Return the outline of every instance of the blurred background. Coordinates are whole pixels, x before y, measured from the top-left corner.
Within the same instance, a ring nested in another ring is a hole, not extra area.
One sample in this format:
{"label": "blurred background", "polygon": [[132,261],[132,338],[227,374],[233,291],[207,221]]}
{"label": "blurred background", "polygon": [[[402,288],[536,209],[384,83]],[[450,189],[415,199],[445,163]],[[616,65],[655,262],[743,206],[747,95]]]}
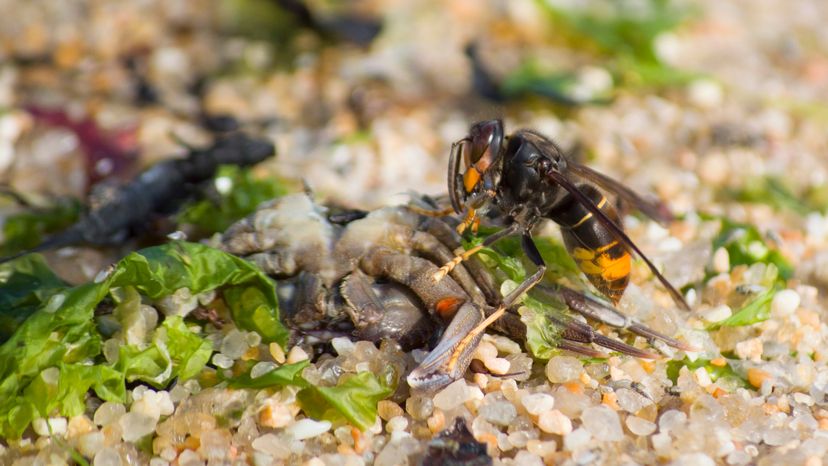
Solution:
{"label": "blurred background", "polygon": [[[660,194],[680,214],[706,209],[725,210],[736,219],[758,221],[767,209],[805,213],[826,204],[826,151],[828,116],[828,33],[824,27],[828,3],[806,1],[673,1],[467,0],[435,1],[231,0],[27,1],[1,0],[0,13],[0,183],[6,190],[36,197],[42,205],[66,198],[84,199],[96,182],[127,177],[160,159],[185,155],[187,145],[205,145],[218,132],[236,128],[267,137],[276,144],[278,156],[254,170],[245,180],[280,179],[284,189],[301,189],[302,179],[322,198],[361,208],[404,202],[409,189],[436,195],[445,192],[446,163],[451,142],[464,136],[471,122],[502,116],[508,131],[527,126],[548,134],[576,157],[642,191]],[[0,218],[18,210],[18,203],[0,199]],[[263,195],[239,200],[248,211]],[[755,202],[760,208],[751,211],[729,201]]]}

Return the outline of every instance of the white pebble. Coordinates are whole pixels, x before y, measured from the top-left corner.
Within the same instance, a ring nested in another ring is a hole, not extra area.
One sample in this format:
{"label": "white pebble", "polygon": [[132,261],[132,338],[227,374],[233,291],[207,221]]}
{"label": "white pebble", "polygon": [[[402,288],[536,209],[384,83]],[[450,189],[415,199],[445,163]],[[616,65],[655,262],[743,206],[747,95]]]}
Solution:
{"label": "white pebble", "polygon": [[511,402],[505,401],[501,401],[497,402],[489,403],[480,407],[478,411],[479,415],[487,421],[495,425],[508,426],[514,419],[517,415],[517,411],[515,407]]}
{"label": "white pebble", "polygon": [[264,375],[278,368],[278,367],[275,363],[268,361],[260,361],[253,366],[250,371],[250,375],[251,379],[255,379]]}
{"label": "white pebble", "polygon": [[590,433],[583,428],[579,428],[564,436],[564,449],[568,451],[576,451],[589,446],[592,442],[592,437]]}
{"label": "white pebble", "polygon": [[228,369],[232,367],[234,363],[234,360],[227,356],[222,353],[215,353],[212,358],[212,361],[215,366],[222,369]]}
{"label": "white pebble", "polygon": [[705,388],[709,386],[713,383],[709,374],[704,367],[700,367],[693,371],[693,377],[700,387]]}
{"label": "white pebble", "polygon": [[656,424],[639,417],[630,415],[626,419],[626,424],[628,428],[633,434],[641,436],[647,436],[655,432],[656,428]]}
{"label": "white pebble", "polygon": [[572,432],[572,421],[560,411],[555,409],[541,413],[538,417],[537,424],[540,429],[548,433],[560,435],[565,435]]}
{"label": "white pebble", "polygon": [[585,409],[581,415],[583,427],[593,435],[598,441],[618,441],[623,439],[623,432],[618,414],[606,405],[600,405]]}
{"label": "white pebble", "polygon": [[133,442],[153,432],[157,423],[157,419],[148,416],[140,413],[131,412],[122,416],[118,421],[122,431],[122,437],[124,441]]}
{"label": "white pebble", "polygon": [[469,400],[472,396],[464,379],[459,379],[449,385],[434,396],[434,406],[444,411],[449,411]]}
{"label": "white pebble", "polygon": [[542,457],[552,454],[557,450],[557,443],[553,440],[543,441],[535,439],[527,440],[526,446],[527,450],[533,453]]}
{"label": "white pebble", "polygon": [[484,337],[484,341],[490,341],[496,348],[499,353],[504,354],[519,354],[523,352],[521,346],[516,342],[503,335],[494,335],[486,334]]}
{"label": "white pebble", "polygon": [[548,362],[546,368],[546,375],[550,382],[557,383],[562,383],[578,379],[583,371],[582,363],[576,358],[568,356],[554,356]]}
{"label": "white pebble", "polygon": [[485,366],[493,375],[503,375],[508,373],[511,365],[509,361],[503,358],[492,358],[484,361]]}
{"label": "white pebble", "polygon": [[169,415],[173,413],[174,409],[173,403],[168,392],[163,390],[158,392],[151,390],[146,390],[139,399],[132,404],[130,411],[142,414],[157,421],[163,415]]}
{"label": "white pebble", "polygon": [[689,90],[689,97],[691,102],[696,105],[703,108],[713,108],[720,105],[723,97],[721,86],[717,83],[708,79],[697,79],[690,84]]}
{"label": "white pebble", "polygon": [[714,253],[712,259],[712,265],[713,270],[718,273],[724,273],[730,270],[729,254],[727,250],[723,247],[719,247]]}
{"label": "white pebble", "polygon": [[319,435],[330,430],[332,425],[330,421],[317,421],[310,419],[303,419],[286,428],[286,432],[292,435],[296,440],[302,440],[318,436]]}
{"label": "white pebble", "polygon": [[289,352],[286,360],[287,364],[292,364],[309,359],[307,354],[302,348],[298,346],[294,346]]}
{"label": "white pebble", "polygon": [[386,431],[388,432],[401,431],[405,431],[408,426],[408,420],[403,416],[396,416],[390,419],[389,419],[386,425]]}
{"label": "white pebble", "polygon": [[527,394],[521,398],[521,402],[529,414],[537,416],[544,412],[552,410],[554,407],[554,399],[551,395],[544,393]]}
{"label": "white pebble", "polygon": [[94,431],[82,435],[78,438],[77,445],[78,451],[83,455],[87,457],[94,457],[94,455],[104,447],[104,436],[102,432]]}
{"label": "white pebble", "polygon": [[777,316],[783,317],[792,314],[800,306],[801,299],[799,295],[796,291],[787,289],[777,292],[773,297],[771,305],[772,313]]}
{"label": "white pebble", "polygon": [[[252,445],[253,449],[261,453],[267,454],[271,459],[285,459],[290,456],[291,452],[289,448],[288,442],[276,435],[271,433],[267,433],[253,440]],[[271,462],[269,461],[263,464],[271,464]]]}
{"label": "white pebble", "polygon": [[475,352],[474,358],[485,362],[486,361],[493,359],[497,357],[498,352],[495,346],[491,343],[487,341],[482,341],[478,346]]}
{"label": "white pebble", "polygon": [[527,451],[523,450],[517,453],[514,458],[514,464],[518,465],[535,466],[543,466],[544,464],[543,460],[539,456]]}
{"label": "white pebble", "polygon": [[94,457],[93,464],[95,466],[120,466],[124,463],[122,463],[120,455],[117,450],[111,447],[107,447],[97,452]]}
{"label": "white pebble", "polygon": [[681,411],[673,409],[665,412],[659,417],[658,423],[660,432],[666,433],[675,427],[684,423],[687,419],[687,415]]}
{"label": "white pebble", "polygon": [[724,320],[728,318],[732,315],[732,310],[729,306],[725,304],[721,304],[707,310],[702,313],[702,317],[705,321],[710,322],[719,322]]}
{"label": "white pebble", "polygon": [[350,354],[354,351],[355,345],[349,338],[345,337],[336,337],[331,340],[331,345],[338,355],[342,356]]}
{"label": "white pebble", "polygon": [[112,402],[105,402],[99,406],[94,415],[93,422],[99,426],[104,426],[118,420],[123,415],[126,413],[126,409],[123,404]]}
{"label": "white pebble", "polygon": [[46,419],[42,418],[38,418],[33,421],[32,426],[35,432],[36,433],[41,436],[48,436],[52,435],[59,436],[63,436],[67,431],[67,419],[63,417],[54,417],[48,419],[48,424]]}
{"label": "white pebble", "polygon": [[670,463],[670,466],[715,466],[715,461],[704,453],[697,452],[695,453],[690,453],[679,456],[678,458]]}

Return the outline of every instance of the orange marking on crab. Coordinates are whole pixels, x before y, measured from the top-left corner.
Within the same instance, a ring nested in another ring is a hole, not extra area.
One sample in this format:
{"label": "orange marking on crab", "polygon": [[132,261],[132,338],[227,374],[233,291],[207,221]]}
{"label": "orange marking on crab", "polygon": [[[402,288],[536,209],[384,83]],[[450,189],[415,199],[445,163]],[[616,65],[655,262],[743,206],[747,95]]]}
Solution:
{"label": "orange marking on crab", "polygon": [[451,319],[464,301],[463,299],[455,297],[448,297],[440,300],[435,304],[435,309],[442,319],[447,320]]}

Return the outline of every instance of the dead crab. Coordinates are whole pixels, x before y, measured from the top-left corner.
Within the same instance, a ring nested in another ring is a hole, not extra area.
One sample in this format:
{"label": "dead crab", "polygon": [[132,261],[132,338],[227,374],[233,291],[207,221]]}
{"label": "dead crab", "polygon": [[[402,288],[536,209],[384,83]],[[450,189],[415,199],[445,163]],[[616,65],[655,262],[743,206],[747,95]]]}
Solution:
{"label": "dead crab", "polygon": [[[459,236],[447,220],[424,215],[407,206],[388,207],[370,212],[350,212],[332,214],[305,194],[293,194],[264,204],[252,215],[230,227],[221,238],[222,247],[227,251],[251,260],[279,282],[280,299],[288,323],[299,335],[323,331],[349,331],[356,338],[377,342],[385,338],[395,340],[406,350],[425,346],[442,332],[439,342],[406,380],[412,388],[426,390],[437,389],[463,376],[483,333],[470,334],[503,301],[490,271],[473,257],[454,268],[447,279],[437,282],[431,277],[462,247]],[[588,318],[682,349],[682,343],[642,326],[600,301],[563,286],[540,286],[534,291],[565,303],[574,311]],[[653,358],[657,355],[602,335],[575,318],[555,322],[562,326],[560,348],[592,356],[604,355],[587,344],[591,343],[637,357]],[[492,328],[519,341],[525,340],[526,329],[517,313],[512,312],[497,321]]]}

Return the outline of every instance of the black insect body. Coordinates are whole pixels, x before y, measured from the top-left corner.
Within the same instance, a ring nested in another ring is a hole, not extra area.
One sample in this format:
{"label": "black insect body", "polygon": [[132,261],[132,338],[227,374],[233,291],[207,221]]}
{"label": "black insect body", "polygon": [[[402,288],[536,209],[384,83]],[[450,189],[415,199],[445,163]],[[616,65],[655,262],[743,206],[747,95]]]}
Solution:
{"label": "black insect body", "polygon": [[[434,279],[439,280],[457,264],[482,248],[504,237],[515,234],[521,235],[523,248],[529,259],[537,266],[537,270],[505,298],[498,311],[475,331],[480,331],[504,312],[524,292],[532,288],[542,279],[546,266],[531,237],[531,231],[542,220],[552,220],[560,225],[567,249],[581,269],[600,292],[617,304],[629,281],[631,252],[638,253],[681,308],[690,309],[681,294],[672,286],[622,230],[615,207],[596,187],[603,188],[652,218],[665,223],[671,219],[669,212],[660,202],[645,199],[620,183],[587,167],[568,160],[558,146],[545,136],[530,130],[520,130],[506,137],[501,120],[478,122],[471,127],[469,135],[453,145],[450,157],[448,179],[449,194],[454,211],[465,216],[460,231],[469,226],[476,230],[480,213],[492,208],[507,219],[508,227],[486,238],[482,245],[463,253],[444,266]],[[465,170],[461,172],[461,157]]]}
{"label": "black insect body", "polygon": [[65,230],[51,237],[32,249],[0,259],[0,264],[26,254],[73,245],[113,245],[123,241],[131,234],[139,230],[156,215],[167,215],[173,213],[185,202],[197,194],[202,183],[212,178],[220,165],[231,164],[242,166],[254,165],[274,155],[276,148],[268,141],[251,137],[241,133],[237,133],[217,139],[213,145],[204,149],[192,149],[186,158],[167,160],[156,164],[139,174],[135,179],[113,190],[106,200],[94,207],[77,222]]}

